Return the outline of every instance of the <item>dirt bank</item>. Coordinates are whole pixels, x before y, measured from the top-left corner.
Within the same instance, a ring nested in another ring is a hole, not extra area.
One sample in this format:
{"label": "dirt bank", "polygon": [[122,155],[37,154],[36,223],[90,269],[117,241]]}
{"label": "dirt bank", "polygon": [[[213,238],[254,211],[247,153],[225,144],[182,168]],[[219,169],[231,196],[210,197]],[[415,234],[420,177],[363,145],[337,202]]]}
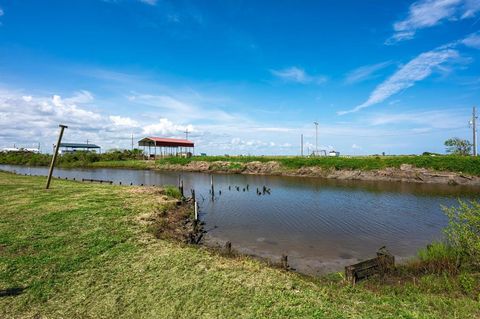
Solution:
{"label": "dirt bank", "polygon": [[193,172],[222,173],[252,174],[263,175],[298,176],[328,178],[332,179],[349,180],[384,181],[424,183],[460,185],[480,186],[480,177],[464,174],[460,172],[447,172],[439,171],[423,168],[417,168],[408,164],[403,164],[398,168],[389,168],[374,170],[346,170],[326,169],[319,167],[304,167],[297,169],[290,169],[282,167],[279,163],[274,161],[264,162],[252,161],[254,162],[243,163],[219,161],[213,162],[193,161],[185,165],[166,164],[157,168],[163,170],[188,171]]}

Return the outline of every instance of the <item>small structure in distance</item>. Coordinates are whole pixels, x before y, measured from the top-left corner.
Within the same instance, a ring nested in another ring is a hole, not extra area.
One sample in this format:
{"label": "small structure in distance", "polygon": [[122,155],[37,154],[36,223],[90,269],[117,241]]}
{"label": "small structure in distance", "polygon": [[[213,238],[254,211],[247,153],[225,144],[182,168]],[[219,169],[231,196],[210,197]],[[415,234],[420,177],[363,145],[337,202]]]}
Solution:
{"label": "small structure in distance", "polygon": [[61,154],[72,153],[79,151],[89,151],[100,152],[101,148],[101,147],[95,144],[79,143],[60,143],[59,153]]}
{"label": "small structure in distance", "polygon": [[0,150],[0,152],[7,153],[16,152],[33,153],[37,154],[41,152],[40,151],[38,148],[19,148],[13,147],[15,148],[4,148]]}
{"label": "small structure in distance", "polygon": [[189,140],[183,139],[166,138],[158,137],[145,137],[138,142],[139,147],[143,147],[144,154],[150,159],[154,159],[158,157],[170,157],[174,156],[187,157],[191,157],[194,152],[194,142]]}

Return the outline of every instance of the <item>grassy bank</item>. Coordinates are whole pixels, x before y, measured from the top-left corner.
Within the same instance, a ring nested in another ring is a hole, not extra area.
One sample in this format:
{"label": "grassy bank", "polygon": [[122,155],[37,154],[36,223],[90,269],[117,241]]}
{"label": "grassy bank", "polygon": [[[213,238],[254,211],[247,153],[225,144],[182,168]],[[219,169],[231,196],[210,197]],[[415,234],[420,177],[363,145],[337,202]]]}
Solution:
{"label": "grassy bank", "polygon": [[201,161],[210,162],[223,161],[230,162],[238,165],[232,165],[232,169],[241,169],[243,164],[255,161],[264,162],[274,161],[279,163],[282,168],[289,169],[299,169],[305,167],[318,167],[326,169],[345,170],[368,170],[383,169],[391,167],[398,168],[403,164],[409,164],[419,168],[425,168],[440,171],[461,172],[467,174],[480,176],[480,157],[460,156],[380,156],[348,157],[319,157],[315,158],[299,157],[250,157],[252,156],[240,157],[210,156],[212,157],[174,158],[168,158],[157,161],[159,165],[171,164],[186,165],[194,161]]}
{"label": "grassy bank", "polygon": [[[345,170],[375,170],[389,168],[398,168],[403,164],[409,164],[415,167],[450,172],[459,172],[470,175],[480,176],[480,157],[462,156],[386,156],[332,157],[323,157],[315,158],[278,156],[274,157],[260,156],[204,156],[188,158],[181,158],[175,157],[152,161],[138,160],[138,152],[123,151],[111,153],[99,154],[79,152],[74,154],[67,154],[60,157],[57,164],[60,167],[102,167],[144,169],[157,168],[164,168],[169,165],[185,166],[193,162],[205,162],[210,163],[210,170],[215,171],[215,162],[227,162],[231,164],[226,168],[234,172],[240,172],[245,169],[245,164],[252,162],[266,163],[271,161],[278,162],[282,170],[294,170],[311,167],[319,167],[324,169]],[[48,166],[51,160],[51,156],[43,154],[19,153],[0,153],[0,164],[9,164],[39,166]]]}
{"label": "grassy bank", "polygon": [[163,197],[151,195],[136,188],[78,183],[54,179],[51,190],[43,190],[44,178],[18,176],[0,172],[0,318],[72,318],[76,317],[105,318],[286,318],[290,317],[321,318],[472,318],[480,316],[480,302],[475,294],[463,292],[455,276],[436,275],[420,276],[415,279],[405,276],[402,282],[386,283],[380,280],[370,280],[353,287],[343,283],[339,274],[319,279],[309,279],[297,274],[270,268],[260,262],[245,258],[232,259],[220,256],[201,248],[155,238],[141,217],[162,206]]}

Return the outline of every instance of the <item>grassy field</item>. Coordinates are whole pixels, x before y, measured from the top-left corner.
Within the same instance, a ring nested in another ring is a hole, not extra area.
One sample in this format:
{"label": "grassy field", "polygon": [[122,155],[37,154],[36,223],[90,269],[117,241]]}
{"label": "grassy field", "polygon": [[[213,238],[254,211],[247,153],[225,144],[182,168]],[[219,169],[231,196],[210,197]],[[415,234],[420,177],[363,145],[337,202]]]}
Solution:
{"label": "grassy field", "polygon": [[264,263],[246,258],[226,258],[202,248],[154,238],[140,217],[150,213],[162,203],[162,199],[142,191],[138,188],[86,184],[54,179],[51,190],[43,190],[44,178],[19,176],[0,172],[0,318],[298,318],[480,318],[480,296],[462,291],[455,277],[441,275],[430,275],[387,284],[378,280],[370,280],[352,287],[342,281],[339,274],[317,279],[307,278],[297,274],[267,267]]}

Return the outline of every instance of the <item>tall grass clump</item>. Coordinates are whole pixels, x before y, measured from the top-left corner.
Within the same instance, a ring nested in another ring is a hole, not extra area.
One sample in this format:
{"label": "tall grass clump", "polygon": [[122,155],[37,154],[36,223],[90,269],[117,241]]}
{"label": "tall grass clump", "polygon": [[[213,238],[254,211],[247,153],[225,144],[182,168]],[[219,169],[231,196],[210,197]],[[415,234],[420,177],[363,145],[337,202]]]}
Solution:
{"label": "tall grass clump", "polygon": [[182,196],[180,191],[177,187],[170,185],[166,185],[165,187],[164,185],[164,189],[165,195],[166,195],[173,198],[180,199],[181,199]]}
{"label": "tall grass clump", "polygon": [[420,250],[419,249],[418,256],[419,261],[416,267],[424,273],[433,273],[438,274],[442,273],[455,274],[458,272],[458,258],[456,250],[448,244],[441,242],[435,242]]}

